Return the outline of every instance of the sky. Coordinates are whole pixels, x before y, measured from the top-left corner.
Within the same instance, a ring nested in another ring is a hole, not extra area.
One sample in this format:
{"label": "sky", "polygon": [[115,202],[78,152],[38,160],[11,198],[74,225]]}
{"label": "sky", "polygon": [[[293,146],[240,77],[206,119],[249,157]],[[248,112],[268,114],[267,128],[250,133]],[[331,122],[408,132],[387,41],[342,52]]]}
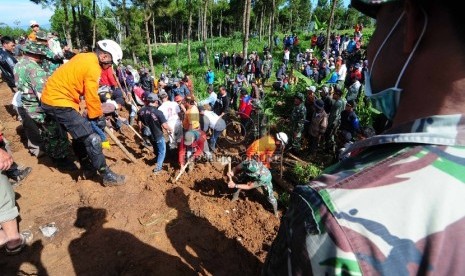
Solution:
{"label": "sky", "polygon": [[[29,22],[33,20],[37,21],[40,25],[47,29],[50,25],[50,18],[53,14],[53,10],[49,8],[44,8],[40,5],[35,4],[29,0],[0,0],[0,23],[3,23],[12,27],[18,26],[25,29],[29,28]],[[346,7],[349,4],[350,0],[343,0]],[[15,23],[16,20],[20,23],[17,26]],[[99,2],[104,2],[102,1],[96,1]]]}

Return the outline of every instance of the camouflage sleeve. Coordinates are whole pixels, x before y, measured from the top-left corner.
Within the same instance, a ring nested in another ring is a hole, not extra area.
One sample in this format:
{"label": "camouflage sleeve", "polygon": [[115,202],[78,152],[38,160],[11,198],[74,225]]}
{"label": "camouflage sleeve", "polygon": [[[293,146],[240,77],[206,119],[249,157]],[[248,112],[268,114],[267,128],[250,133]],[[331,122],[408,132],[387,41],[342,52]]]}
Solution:
{"label": "camouflage sleeve", "polygon": [[297,125],[298,129],[303,130],[304,128],[306,117],[306,110],[305,108],[301,108],[299,111],[298,117],[297,121],[298,119]]}
{"label": "camouflage sleeve", "polygon": [[29,70],[31,85],[31,87],[36,94],[38,93],[42,93],[42,91],[45,85],[47,78],[47,73],[39,66],[33,66],[35,67]]}

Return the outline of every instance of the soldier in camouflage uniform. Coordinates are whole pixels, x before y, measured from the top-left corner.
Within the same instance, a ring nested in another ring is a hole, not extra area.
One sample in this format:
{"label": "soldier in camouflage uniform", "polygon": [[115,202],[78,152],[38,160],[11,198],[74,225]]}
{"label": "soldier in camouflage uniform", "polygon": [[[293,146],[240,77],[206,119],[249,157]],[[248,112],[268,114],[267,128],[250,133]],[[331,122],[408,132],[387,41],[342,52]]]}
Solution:
{"label": "soldier in camouflage uniform", "polygon": [[294,152],[298,152],[301,148],[302,132],[303,134],[306,117],[307,112],[306,108],[304,104],[305,96],[301,93],[297,93],[294,98],[294,103],[295,105],[292,111],[291,116],[291,120],[293,136],[292,143],[292,148]]}
{"label": "soldier in camouflage uniform", "polygon": [[325,141],[325,146],[326,150],[330,151],[335,152],[336,143],[335,140],[335,136],[339,127],[341,119],[341,114],[345,107],[345,102],[342,97],[343,92],[340,88],[335,88],[331,109],[328,115],[328,126],[324,137]]}
{"label": "soldier in camouflage uniform", "polygon": [[265,60],[263,61],[261,71],[262,69],[262,84],[265,85],[266,81],[270,78],[273,67],[273,62],[272,57],[271,55],[267,55]]}
{"label": "soldier in camouflage uniform", "polygon": [[[345,151],[353,153],[350,157],[327,169],[309,184],[296,186],[291,195],[288,208],[265,262],[262,275],[463,275],[465,271],[465,146],[465,95],[465,48],[463,23],[463,12],[460,1],[426,0],[352,0],[351,6],[376,19],[376,28],[368,46],[367,57],[371,66],[366,75],[366,93],[376,108],[392,121],[392,126],[380,134],[354,143]],[[454,72],[437,75],[424,74],[424,68],[433,58],[437,68],[448,68],[454,63]]]}
{"label": "soldier in camouflage uniform", "polygon": [[41,68],[39,64],[45,54],[37,43],[29,41],[22,47],[23,52],[23,56],[14,67],[14,73],[16,85],[21,93],[21,101],[23,106],[18,109],[23,119],[22,124],[28,140],[29,151],[35,156],[40,157],[44,152],[55,161],[60,168],[68,168],[72,164],[67,158],[69,151],[69,142],[56,122],[47,117],[41,108],[40,101],[41,93],[47,78],[46,72]]}
{"label": "soldier in camouflage uniform", "polygon": [[[251,159],[253,160],[246,160],[242,162],[233,168],[232,172],[228,173],[231,179],[228,184],[228,188],[234,188],[238,189],[234,197],[236,200],[240,190],[248,190],[260,187],[263,187],[267,195],[268,202],[272,205],[275,216],[278,216],[277,207],[277,201],[273,193],[272,176],[270,170],[265,167],[261,162]],[[238,182],[246,182],[246,184],[236,184],[231,178],[236,175]],[[238,175],[236,174],[241,173]]]}
{"label": "soldier in camouflage uniform", "polygon": [[58,55],[56,54],[49,48],[48,43],[48,39],[47,34],[43,31],[38,31],[36,35],[37,43],[41,49],[45,54],[45,56],[42,60],[41,66],[44,69],[48,76],[51,76],[56,69],[63,63],[63,56]]}

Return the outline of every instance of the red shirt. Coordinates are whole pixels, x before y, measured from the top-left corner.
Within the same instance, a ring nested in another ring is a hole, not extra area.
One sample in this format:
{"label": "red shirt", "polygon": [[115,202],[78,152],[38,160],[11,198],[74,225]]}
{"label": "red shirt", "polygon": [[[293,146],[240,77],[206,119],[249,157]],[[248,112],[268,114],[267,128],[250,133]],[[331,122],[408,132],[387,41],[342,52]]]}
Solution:
{"label": "red shirt", "polygon": [[107,68],[109,69],[102,69],[99,85],[102,86],[112,86],[116,87],[117,85],[117,83],[114,77],[112,67]]}
{"label": "red shirt", "polygon": [[239,114],[242,119],[246,119],[250,118],[250,116],[252,109],[251,99],[253,99],[248,95],[244,96],[241,96],[240,100],[239,109]]}
{"label": "red shirt", "polygon": [[203,153],[204,147],[205,142],[207,139],[205,132],[198,130],[194,130],[199,133],[199,138],[196,140],[189,146],[184,145],[184,137],[182,137],[180,142],[178,156],[179,162],[181,166],[185,165],[185,163],[186,151],[188,147],[194,151],[193,156],[196,158],[200,157]]}

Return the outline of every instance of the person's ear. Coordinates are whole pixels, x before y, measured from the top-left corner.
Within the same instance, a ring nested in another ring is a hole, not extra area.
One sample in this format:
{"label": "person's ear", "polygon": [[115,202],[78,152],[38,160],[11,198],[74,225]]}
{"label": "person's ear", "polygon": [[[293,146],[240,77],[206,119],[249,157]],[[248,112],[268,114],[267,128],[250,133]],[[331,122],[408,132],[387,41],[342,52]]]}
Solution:
{"label": "person's ear", "polygon": [[406,18],[405,33],[405,37],[404,41],[403,50],[406,53],[410,53],[413,49],[415,44],[419,38],[422,31],[424,25],[424,21],[427,20],[424,14],[418,4],[413,0],[405,0],[404,3],[404,9]]}

